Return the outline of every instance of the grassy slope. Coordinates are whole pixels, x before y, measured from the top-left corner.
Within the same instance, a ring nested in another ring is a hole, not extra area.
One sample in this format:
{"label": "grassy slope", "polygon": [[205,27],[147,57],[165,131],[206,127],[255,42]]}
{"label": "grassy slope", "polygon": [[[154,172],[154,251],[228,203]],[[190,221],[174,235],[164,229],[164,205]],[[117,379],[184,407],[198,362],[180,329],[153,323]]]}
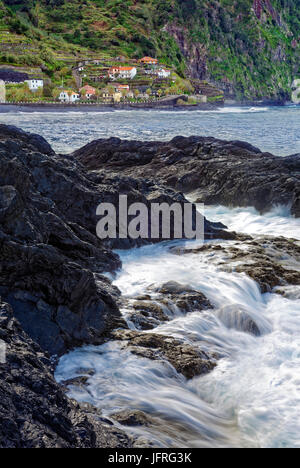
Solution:
{"label": "grassy slope", "polygon": [[[167,64],[174,64],[182,75],[193,68],[193,61],[202,61],[208,77],[230,92],[233,88],[238,96],[255,97],[276,97],[290,93],[291,80],[300,75],[299,58],[300,0],[271,0],[273,7],[281,16],[274,19],[265,6],[261,20],[257,18],[252,9],[253,0],[218,0],[213,1],[199,0],[73,0],[69,2],[62,0],[48,0],[34,1],[8,0],[4,2],[10,9],[9,18],[3,8],[3,1],[0,0],[0,40],[2,15],[2,27],[19,34],[11,35],[12,40],[18,41],[23,33],[22,42],[29,42],[28,54],[36,64],[43,63],[49,68],[56,66],[58,61],[75,59],[76,54],[87,55],[89,51],[108,56],[123,55],[129,57],[139,57],[144,54],[155,55]],[[183,32],[184,44],[179,43],[174,34],[167,33],[168,26],[172,26]],[[26,56],[26,50],[17,54]]]}

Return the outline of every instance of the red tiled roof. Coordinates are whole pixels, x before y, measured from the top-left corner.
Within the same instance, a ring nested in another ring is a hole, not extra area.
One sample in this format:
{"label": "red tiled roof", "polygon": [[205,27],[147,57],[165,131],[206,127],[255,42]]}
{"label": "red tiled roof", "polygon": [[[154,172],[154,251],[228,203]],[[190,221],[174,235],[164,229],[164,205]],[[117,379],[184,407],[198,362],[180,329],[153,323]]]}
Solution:
{"label": "red tiled roof", "polygon": [[157,62],[159,60],[149,57],[145,56],[147,57],[144,57],[139,61],[143,62],[141,61],[146,61],[147,63],[147,61],[151,62],[149,61],[153,62]]}
{"label": "red tiled roof", "polygon": [[112,67],[111,69],[110,67],[109,73],[111,73],[123,71],[130,71],[134,69],[134,67]]}
{"label": "red tiled roof", "polygon": [[89,91],[93,93],[96,92],[96,89],[93,87],[89,85],[87,85],[83,86],[80,90],[81,92],[84,88],[86,91]]}
{"label": "red tiled roof", "polygon": [[134,67],[119,67],[119,71],[129,71],[134,69]]}

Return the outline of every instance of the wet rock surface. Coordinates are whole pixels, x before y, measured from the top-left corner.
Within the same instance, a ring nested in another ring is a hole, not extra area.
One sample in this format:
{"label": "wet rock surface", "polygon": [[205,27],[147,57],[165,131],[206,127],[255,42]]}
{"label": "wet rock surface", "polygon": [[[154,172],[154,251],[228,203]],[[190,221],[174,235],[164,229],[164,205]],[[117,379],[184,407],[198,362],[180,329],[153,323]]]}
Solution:
{"label": "wet rock surface", "polygon": [[154,286],[149,287],[146,295],[133,299],[124,301],[126,310],[126,319],[133,323],[138,330],[150,330],[155,328],[164,322],[172,320],[177,316],[191,312],[213,309],[213,305],[209,301],[200,291],[193,290],[189,285],[183,285],[173,281],[171,281],[160,286]]}
{"label": "wet rock surface", "polygon": [[132,447],[131,440],[121,431],[114,427],[110,427],[102,422],[94,412],[93,408],[82,407],[74,401],[67,398],[62,388],[54,380],[51,362],[49,358],[36,343],[32,341],[22,328],[14,316],[12,308],[0,300],[0,339],[5,343],[6,351],[6,360],[0,364],[0,448],[87,448],[110,447]]}
{"label": "wet rock surface", "polygon": [[138,410],[125,410],[117,413],[112,414],[111,417],[114,421],[116,421],[122,425],[130,427],[137,427],[142,426],[147,427],[153,424],[153,421],[150,416],[143,412]]}
{"label": "wet rock surface", "polygon": [[138,356],[160,361],[165,360],[169,362],[176,370],[180,374],[188,379],[192,379],[193,377],[206,374],[213,370],[216,365],[214,357],[194,347],[172,337],[151,333],[144,333],[128,330],[116,330],[113,334],[114,339],[125,343],[125,347],[129,347],[130,351]]}
{"label": "wet rock surface", "polygon": [[266,212],[277,204],[289,205],[293,215],[300,217],[300,154],[282,158],[268,153],[263,153],[258,149],[247,143],[239,141],[224,141],[209,137],[177,137],[169,142],[157,142],[123,141],[116,138],[94,141],[74,153],[75,157],[89,169],[101,171],[108,169],[113,172],[144,179],[149,178],[184,193],[192,193],[197,201],[207,204],[222,204],[228,206],[253,206],[261,212]]}
{"label": "wet rock surface", "polygon": [[27,333],[49,353],[61,355],[69,349],[84,343],[101,343],[105,334],[123,322],[115,299],[119,294],[102,274],[105,271],[115,271],[121,264],[118,256],[102,244],[95,235],[94,212],[97,202],[101,200],[101,190],[86,176],[78,163],[67,158],[57,156],[42,138],[28,134],[17,129],[0,125],[0,293],[5,300],[12,305],[14,313]]}
{"label": "wet rock surface", "polygon": [[221,269],[230,272],[244,273],[257,282],[262,293],[271,292],[276,287],[294,285],[300,285],[300,241],[278,237],[261,236],[254,238],[249,238],[241,243],[237,242],[230,244],[208,244],[196,249],[170,249],[176,255],[188,255],[190,254],[209,255],[210,261],[219,265]]}
{"label": "wet rock surface", "polygon": [[251,334],[257,337],[261,335],[261,332],[257,324],[242,306],[237,305],[235,306],[226,306],[220,309],[217,313],[217,315],[220,320],[227,328],[232,329]]}
{"label": "wet rock surface", "polygon": [[127,311],[126,317],[129,321],[133,323],[135,327],[139,330],[150,330],[155,328],[163,322],[171,321],[171,313],[166,306],[160,303],[153,300],[149,296],[149,300],[144,300],[128,301],[126,305]]}
{"label": "wet rock surface", "polygon": [[194,290],[188,285],[181,284],[174,281],[169,282],[165,283],[161,286],[152,288],[156,293],[163,297],[165,301],[169,301],[177,306],[181,311],[186,312],[190,312],[198,310],[200,311],[203,310],[212,309],[213,307],[209,300],[199,291]]}

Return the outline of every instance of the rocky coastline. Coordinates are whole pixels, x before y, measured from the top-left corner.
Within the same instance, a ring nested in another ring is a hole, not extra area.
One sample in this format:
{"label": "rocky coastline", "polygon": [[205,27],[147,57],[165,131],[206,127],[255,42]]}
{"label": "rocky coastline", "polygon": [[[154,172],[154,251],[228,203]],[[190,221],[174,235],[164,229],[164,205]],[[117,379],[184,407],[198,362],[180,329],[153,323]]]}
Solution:
{"label": "rocky coastline", "polygon": [[97,140],[76,151],[73,155],[89,169],[95,171],[103,171],[108,170],[113,174],[120,174],[153,180],[184,194],[192,196],[196,202],[208,204],[220,204],[233,207],[242,206],[252,206],[262,213],[270,210],[275,205],[286,205],[290,207],[293,215],[300,218],[300,155],[296,154],[286,157],[280,157],[267,153],[245,142],[239,141],[224,141],[210,137],[198,137],[194,136],[186,138],[178,136],[169,142],[157,142],[125,141],[115,138],[107,140]]}
{"label": "rocky coastline", "polygon": [[[187,194],[204,203],[222,203],[229,206],[254,206],[262,212],[279,203],[290,205],[293,214],[300,218],[300,154],[281,159],[243,142],[227,142],[210,138],[193,137],[189,138],[178,137],[167,143],[123,141],[116,138],[93,142],[70,155],[57,155],[43,138],[9,126],[0,125],[0,336],[6,347],[6,363],[0,363],[0,447],[133,447],[135,442],[114,424],[123,421],[122,426],[151,424],[151,418],[142,413],[120,414],[110,420],[105,419],[97,410],[87,405],[81,405],[67,398],[64,387],[56,383],[53,376],[55,360],[70,350],[85,344],[99,345],[113,339],[141,358],[167,361],[176,371],[187,379],[213,371],[220,357],[178,340],[155,333],[156,324],[170,320],[175,307],[186,313],[196,310],[201,313],[214,307],[202,293],[182,284],[172,282],[155,286],[133,301],[124,299],[105,274],[113,275],[122,267],[120,259],[113,249],[118,248],[127,249],[158,240],[141,241],[123,240],[102,242],[95,236],[96,208],[101,202],[117,203],[120,194],[126,194],[128,199],[145,203],[167,201],[185,203]],[[227,258],[222,267],[246,274],[257,281],[263,293],[275,290],[280,294],[289,294],[289,286],[300,285],[300,266],[299,242],[277,238],[256,238],[229,232],[225,227],[205,220],[205,235],[207,239],[223,239],[199,248],[198,256],[209,254],[214,262],[214,252],[222,251]],[[242,331],[259,337],[260,329],[241,311],[237,311],[238,320],[228,326],[239,326]],[[135,324],[137,331],[130,330],[120,310],[125,307],[128,311],[128,318]],[[189,255],[189,251],[174,249],[174,255]],[[80,376],[75,384],[84,385],[87,379]],[[247,244],[247,253],[240,247]]]}

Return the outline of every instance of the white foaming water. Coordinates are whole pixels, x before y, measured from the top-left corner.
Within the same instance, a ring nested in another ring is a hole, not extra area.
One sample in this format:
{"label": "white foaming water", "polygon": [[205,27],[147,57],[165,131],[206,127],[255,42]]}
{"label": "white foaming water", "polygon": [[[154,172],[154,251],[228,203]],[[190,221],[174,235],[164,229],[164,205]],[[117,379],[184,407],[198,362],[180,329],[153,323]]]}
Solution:
{"label": "white foaming water", "polygon": [[[227,273],[221,270],[208,254],[173,255],[169,250],[170,244],[145,247],[120,253],[123,263],[123,268],[115,282],[125,296],[134,297],[144,293],[149,285],[158,284],[173,280],[190,286],[204,293],[215,307],[212,311],[195,312],[179,317],[156,328],[155,333],[177,337],[206,351],[216,353],[221,357],[215,370],[207,375],[188,381],[177,373],[168,362],[156,362],[133,355],[127,350],[122,349],[119,343],[111,343],[98,347],[85,347],[69,354],[61,359],[56,375],[59,381],[80,375],[82,368],[94,369],[95,375],[89,378],[89,386],[85,389],[71,387],[70,395],[80,401],[87,401],[103,409],[106,416],[123,409],[138,409],[144,411],[153,418],[153,425],[148,428],[130,429],[131,433],[140,438],[140,444],[153,444],[159,447],[300,447],[300,302],[299,295],[291,294],[291,298],[273,294],[262,295],[256,283],[243,274]],[[214,221],[218,215],[222,221],[239,231],[243,230],[270,234],[270,225],[276,234],[284,234],[289,237],[296,234],[296,220],[288,216],[283,217],[278,210],[262,217],[252,209],[231,210],[220,207],[210,207],[206,214]],[[237,310],[246,313],[259,327],[262,336],[257,337],[236,329],[227,327],[221,317]]]}
{"label": "white foaming water", "polygon": [[279,236],[297,239],[300,239],[300,218],[296,218],[291,216],[289,207],[283,206],[274,207],[271,211],[262,216],[255,208],[236,208],[232,209],[222,206],[205,206],[205,215],[207,219],[224,223],[230,230],[249,234]]}

